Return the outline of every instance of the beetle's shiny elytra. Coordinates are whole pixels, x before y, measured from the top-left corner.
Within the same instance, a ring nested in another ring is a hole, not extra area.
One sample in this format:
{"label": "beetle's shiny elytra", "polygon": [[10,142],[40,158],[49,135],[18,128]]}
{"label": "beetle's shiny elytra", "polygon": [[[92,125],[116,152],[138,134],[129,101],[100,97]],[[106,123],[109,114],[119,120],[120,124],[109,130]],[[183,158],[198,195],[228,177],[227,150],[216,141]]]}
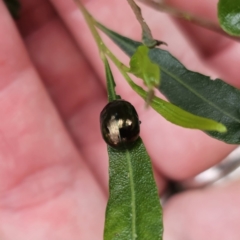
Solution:
{"label": "beetle's shiny elytra", "polygon": [[133,142],[138,138],[140,130],[140,124],[139,120],[138,115],[134,107],[128,102],[124,100],[114,100],[106,105],[102,111],[100,115],[100,120],[102,136],[106,143],[114,148],[118,148],[124,146],[126,146]]}

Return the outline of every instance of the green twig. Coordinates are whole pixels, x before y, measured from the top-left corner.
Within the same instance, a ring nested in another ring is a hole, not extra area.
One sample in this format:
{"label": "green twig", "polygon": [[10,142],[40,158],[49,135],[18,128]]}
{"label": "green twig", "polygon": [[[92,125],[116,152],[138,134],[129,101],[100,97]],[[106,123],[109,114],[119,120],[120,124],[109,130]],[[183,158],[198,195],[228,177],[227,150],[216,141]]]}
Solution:
{"label": "green twig", "polygon": [[[116,66],[124,77],[133,90],[135,90],[137,85],[135,84],[129,76],[127,72],[129,71],[129,68],[117,59],[117,58],[107,47],[102,40],[101,37],[94,26],[97,25],[97,21],[93,18],[87,10],[82,4],[80,1],[81,0],[75,0],[75,1],[79,7],[79,8],[83,14],[84,17],[91,31],[98,46],[103,61],[106,62],[105,55],[107,55],[112,61]],[[143,97],[143,96],[140,90],[139,94]]]}
{"label": "green twig", "polygon": [[94,20],[93,18],[86,9],[80,1],[81,0],[74,0],[78,6],[82,13],[85,19],[92,34],[98,46],[98,48],[100,52],[100,54],[104,53],[106,49],[106,47],[101,38],[94,25]]}
{"label": "green twig", "polygon": [[[74,0],[77,4],[82,13],[95,40],[98,46],[100,53],[108,56],[114,63],[119,69],[121,69],[126,72],[130,69],[117,59],[117,58],[104,43],[101,37],[97,31],[95,27],[96,24],[97,26],[97,22],[91,15],[79,0]],[[104,60],[104,57],[101,58]]]}

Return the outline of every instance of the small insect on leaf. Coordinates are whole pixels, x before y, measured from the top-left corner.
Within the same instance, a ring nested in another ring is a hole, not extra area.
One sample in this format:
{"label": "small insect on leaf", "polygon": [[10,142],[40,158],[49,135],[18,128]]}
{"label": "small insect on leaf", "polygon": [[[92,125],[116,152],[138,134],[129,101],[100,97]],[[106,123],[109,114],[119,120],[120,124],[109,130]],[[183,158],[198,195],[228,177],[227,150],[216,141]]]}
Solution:
{"label": "small insect on leaf", "polygon": [[140,124],[137,113],[135,109],[129,102],[122,100],[114,100],[106,105],[102,111],[100,115],[100,120],[102,136],[107,144],[114,148],[120,148],[128,145],[134,142],[138,138],[140,130]]}

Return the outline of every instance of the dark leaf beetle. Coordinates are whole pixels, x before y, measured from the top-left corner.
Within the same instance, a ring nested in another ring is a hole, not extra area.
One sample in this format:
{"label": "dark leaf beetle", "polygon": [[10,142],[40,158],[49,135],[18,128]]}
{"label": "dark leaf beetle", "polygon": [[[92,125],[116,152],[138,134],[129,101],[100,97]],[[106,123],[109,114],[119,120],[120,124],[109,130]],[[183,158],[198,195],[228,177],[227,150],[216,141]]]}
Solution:
{"label": "dark leaf beetle", "polygon": [[107,144],[114,148],[120,148],[126,146],[128,146],[134,142],[139,137],[140,127],[140,123],[137,112],[133,106],[128,102],[124,100],[114,100],[106,105],[102,111],[100,115],[100,119],[101,131],[103,138]]}

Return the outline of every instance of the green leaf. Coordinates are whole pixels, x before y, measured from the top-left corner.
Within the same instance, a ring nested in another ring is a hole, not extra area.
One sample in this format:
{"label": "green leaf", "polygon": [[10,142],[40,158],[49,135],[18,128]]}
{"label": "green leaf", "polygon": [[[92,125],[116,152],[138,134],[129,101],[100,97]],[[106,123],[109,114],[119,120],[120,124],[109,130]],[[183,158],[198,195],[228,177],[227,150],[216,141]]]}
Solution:
{"label": "green leaf", "polygon": [[[171,122],[182,127],[195,129],[212,131],[225,132],[227,131],[226,127],[222,124],[212,120],[194,115],[176,106],[157,97],[153,97],[151,102],[150,103],[151,107],[154,109],[166,119]],[[146,99],[147,93],[146,91],[145,91],[139,86],[132,82],[131,85],[134,90],[144,99]]]}
{"label": "green leaf", "polygon": [[136,239],[153,240],[161,240],[163,231],[162,220],[162,211],[156,185],[153,176],[151,162],[140,137],[132,147],[118,150],[108,147],[108,151],[110,162],[110,168],[109,172],[110,178],[110,193],[109,200],[107,205],[105,226],[104,233],[104,240],[132,240]]}
{"label": "green leaf", "polygon": [[[140,138],[131,145],[120,149],[114,149],[108,146],[109,162],[109,173],[110,177],[109,192],[109,199],[106,212],[104,235],[104,240],[146,239],[161,240],[162,238],[162,211],[156,185],[153,176],[151,162],[143,144]],[[119,98],[115,91],[115,82],[109,65],[107,59],[103,55],[107,82],[108,99],[111,101]]]}
{"label": "green leaf", "polygon": [[105,68],[106,79],[107,85],[108,101],[110,102],[117,99],[120,99],[120,96],[117,95],[115,91],[115,89],[116,85],[110,68],[107,58],[104,55],[103,57]]}
{"label": "green leaf", "polygon": [[148,89],[152,89],[160,85],[160,70],[158,65],[154,63],[150,60],[148,55],[149,51],[148,47],[144,45],[142,45],[138,47],[136,51],[133,55],[130,60],[130,72],[132,73],[143,80]]}
{"label": "green leaf", "polygon": [[124,51],[127,55],[132,56],[135,52],[138,47],[142,45],[142,43],[141,42],[133,41],[133,40],[123,36],[105,27],[105,26],[98,22],[95,22],[96,26],[101,30],[110,38]]}
{"label": "green leaf", "polygon": [[20,2],[17,0],[4,0],[5,3],[7,7],[13,18],[17,19],[19,17],[19,13],[21,6]]}
{"label": "green leaf", "polygon": [[[149,56],[152,61],[158,64],[161,69],[161,81],[160,90],[168,99],[173,104],[193,114],[207,118],[212,119],[225,125],[228,131],[225,133],[219,133],[210,131],[206,132],[208,135],[228,143],[235,144],[240,144],[240,91],[232,86],[219,79],[213,81],[209,77],[196,72],[193,72],[187,69],[175,58],[168,52],[157,48],[156,48],[149,51]],[[125,52],[131,57],[141,43],[132,40],[122,36],[100,25],[97,26],[104,32]]]}
{"label": "green leaf", "polygon": [[218,5],[218,17],[220,24],[224,31],[226,31],[228,34],[236,36],[240,36],[240,1],[238,0],[219,0]]}

